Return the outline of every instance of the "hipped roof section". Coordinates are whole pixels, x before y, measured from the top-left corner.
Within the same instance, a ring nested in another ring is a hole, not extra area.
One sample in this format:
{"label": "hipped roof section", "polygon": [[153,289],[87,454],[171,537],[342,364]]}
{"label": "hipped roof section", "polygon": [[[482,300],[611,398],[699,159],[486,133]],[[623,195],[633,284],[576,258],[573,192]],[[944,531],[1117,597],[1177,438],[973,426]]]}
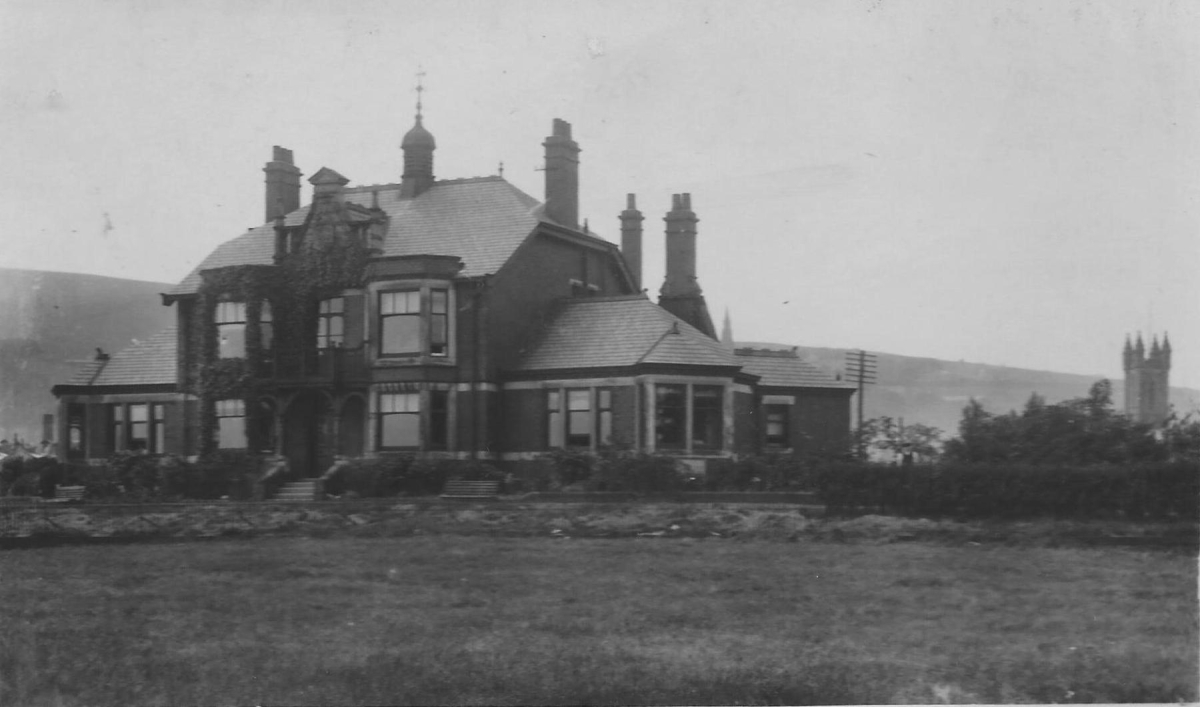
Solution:
{"label": "hipped roof section", "polygon": [[94,360],[80,368],[65,385],[70,386],[115,386],[176,384],[177,334],[175,325],[171,325],[153,336],[132,345],[114,354],[108,360]]}
{"label": "hipped roof section", "polygon": [[714,340],[641,295],[564,300],[551,319],[534,348],[527,353],[517,367],[518,371],[539,371],[568,369],[623,367],[641,364],[661,364],[736,368],[738,364],[733,355]]}
{"label": "hipped roof section", "polygon": [[[464,267],[459,276],[472,277],[495,273],[540,223],[555,223],[543,214],[542,204],[498,176],[438,181],[431,188],[414,198],[400,198],[400,184],[346,188],[343,192],[346,203],[368,208],[377,202],[390,219],[383,247],[383,256],[445,255],[461,257]],[[267,223],[220,245],[177,286],[166,294],[173,296],[194,294],[201,284],[200,271],[238,265],[269,265],[274,262],[275,246],[274,223]],[[311,205],[307,205],[285,216],[285,227],[296,227],[304,223]],[[596,242],[611,246],[607,241],[597,238]]]}

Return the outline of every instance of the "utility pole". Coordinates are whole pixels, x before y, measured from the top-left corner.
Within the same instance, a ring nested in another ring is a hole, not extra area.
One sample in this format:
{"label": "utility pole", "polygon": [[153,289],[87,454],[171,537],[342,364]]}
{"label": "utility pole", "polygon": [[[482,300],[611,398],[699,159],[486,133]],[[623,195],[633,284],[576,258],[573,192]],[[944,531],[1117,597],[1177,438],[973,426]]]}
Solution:
{"label": "utility pole", "polygon": [[865,456],[865,452],[863,434],[865,385],[877,383],[877,358],[875,354],[866,352],[860,349],[846,352],[846,374],[848,379],[857,383],[858,389],[857,412],[858,446],[857,452],[860,459]]}

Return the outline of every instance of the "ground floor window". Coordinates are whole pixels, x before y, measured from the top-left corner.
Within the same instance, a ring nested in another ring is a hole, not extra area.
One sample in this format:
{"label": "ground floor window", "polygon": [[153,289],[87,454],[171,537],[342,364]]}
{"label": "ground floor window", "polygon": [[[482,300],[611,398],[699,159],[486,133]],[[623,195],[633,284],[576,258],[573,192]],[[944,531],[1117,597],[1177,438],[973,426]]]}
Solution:
{"label": "ground floor window", "polygon": [[655,448],[668,450],[707,451],[719,450],[723,447],[724,429],[724,387],[717,385],[655,384],[654,389]]}
{"label": "ground floor window", "polygon": [[790,446],[789,427],[790,406],[782,404],[768,404],[764,406],[765,430],[765,441],[767,446],[785,448]]}
{"label": "ground floor window", "polygon": [[215,406],[217,419],[218,441],[218,447],[222,449],[247,449],[247,439],[245,421],[245,402],[241,399],[216,400]]}
{"label": "ground floor window", "polygon": [[550,448],[566,447],[587,448],[611,443],[613,420],[612,390],[608,388],[558,388],[546,390],[546,407],[547,443]]}
{"label": "ground floor window", "polygon": [[435,450],[448,450],[449,438],[449,392],[445,390],[431,390],[430,395],[430,415],[429,438],[429,448]]}
{"label": "ground floor window", "polygon": [[67,451],[70,456],[76,457],[85,455],[86,407],[82,404],[70,403],[67,410]]}
{"label": "ground floor window", "polygon": [[[160,403],[111,403],[111,442],[114,451],[137,451],[157,454],[165,452],[165,405]],[[79,428],[80,443],[82,443],[82,424]]]}
{"label": "ground floor window", "polygon": [[655,415],[656,447],[664,449],[684,449],[686,445],[687,409],[687,386],[679,384],[657,384],[655,388]]}
{"label": "ground floor window", "polygon": [[382,393],[379,398],[379,443],[382,448],[392,449],[405,448],[418,448],[420,444],[420,394],[416,392],[407,393]]}

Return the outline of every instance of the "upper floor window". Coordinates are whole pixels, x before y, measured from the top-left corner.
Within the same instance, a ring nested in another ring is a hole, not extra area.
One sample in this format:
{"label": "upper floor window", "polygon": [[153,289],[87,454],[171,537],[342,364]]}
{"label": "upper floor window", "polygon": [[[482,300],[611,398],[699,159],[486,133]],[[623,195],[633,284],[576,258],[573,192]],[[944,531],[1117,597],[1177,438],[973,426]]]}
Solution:
{"label": "upper floor window", "polygon": [[336,297],[321,301],[319,305],[317,339],[317,348],[324,349],[339,347],[344,344],[345,308],[345,297]]}
{"label": "upper floor window", "polygon": [[273,315],[270,303],[267,301],[262,301],[259,315],[261,348],[265,351],[270,351],[273,341]]}
{"label": "upper floor window", "polygon": [[218,340],[218,357],[223,358],[245,358],[246,307],[244,302],[218,302],[215,314]]}
{"label": "upper floor window", "polygon": [[430,289],[430,354],[434,356],[446,356],[448,352],[448,291],[444,289]]}
{"label": "upper floor window", "polygon": [[381,354],[389,355],[418,354],[422,352],[420,332],[420,290],[380,293],[380,326]]}
{"label": "upper floor window", "polygon": [[450,335],[450,313],[449,290],[444,288],[428,288],[398,291],[379,292],[379,306],[380,354],[384,356],[423,355],[445,357],[449,355]]}

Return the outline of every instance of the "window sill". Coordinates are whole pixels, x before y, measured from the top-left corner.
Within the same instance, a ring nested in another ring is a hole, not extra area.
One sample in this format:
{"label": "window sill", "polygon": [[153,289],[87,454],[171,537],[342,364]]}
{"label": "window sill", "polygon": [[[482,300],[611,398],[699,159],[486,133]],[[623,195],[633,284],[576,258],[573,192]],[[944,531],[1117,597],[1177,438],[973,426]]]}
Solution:
{"label": "window sill", "polygon": [[452,367],[456,365],[456,361],[447,357],[423,355],[413,355],[409,356],[397,355],[376,358],[371,364],[373,368],[386,368],[416,366],[441,366]]}

